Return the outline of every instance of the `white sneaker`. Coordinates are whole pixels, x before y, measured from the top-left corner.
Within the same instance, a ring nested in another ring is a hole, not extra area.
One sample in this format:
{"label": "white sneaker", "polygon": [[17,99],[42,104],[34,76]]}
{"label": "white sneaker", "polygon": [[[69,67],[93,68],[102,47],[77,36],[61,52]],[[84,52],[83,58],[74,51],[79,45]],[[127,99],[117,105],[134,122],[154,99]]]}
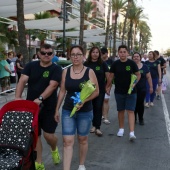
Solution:
{"label": "white sneaker", "polygon": [[149,108],[149,103],[147,103],[146,102],[145,107]]}
{"label": "white sneaker", "polygon": [[130,132],[129,136],[129,140],[132,141],[134,141],[136,139],[136,135],[135,137],[134,132]]}
{"label": "white sneaker", "polygon": [[152,102],[151,101],[150,106],[154,106],[154,103]]}
{"label": "white sneaker", "polygon": [[78,170],[86,170],[85,166],[83,165],[79,165],[79,166]]}
{"label": "white sneaker", "polygon": [[117,134],[118,137],[122,137],[124,134],[124,129],[119,129],[119,130]]}
{"label": "white sneaker", "polygon": [[108,125],[109,123],[110,125],[110,121],[108,119],[104,119],[103,122],[104,123]]}

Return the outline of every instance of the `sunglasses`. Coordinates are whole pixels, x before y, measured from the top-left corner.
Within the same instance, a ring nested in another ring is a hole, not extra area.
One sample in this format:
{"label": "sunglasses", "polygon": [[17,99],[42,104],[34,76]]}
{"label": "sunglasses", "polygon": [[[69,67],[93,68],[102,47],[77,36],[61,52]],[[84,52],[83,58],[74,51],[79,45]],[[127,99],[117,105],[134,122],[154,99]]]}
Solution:
{"label": "sunglasses", "polygon": [[46,55],[46,53],[49,57],[50,56],[54,53],[52,52],[45,52],[41,51],[40,54],[42,55]]}

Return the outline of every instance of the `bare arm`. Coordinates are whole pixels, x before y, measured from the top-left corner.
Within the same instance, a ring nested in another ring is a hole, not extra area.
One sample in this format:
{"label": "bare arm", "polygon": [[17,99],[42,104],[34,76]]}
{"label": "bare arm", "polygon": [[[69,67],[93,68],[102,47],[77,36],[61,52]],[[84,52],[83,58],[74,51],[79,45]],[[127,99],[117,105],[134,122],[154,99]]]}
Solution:
{"label": "bare arm", "polygon": [[96,87],[96,88],[94,92],[93,91],[92,95],[89,96],[84,102],[84,103],[91,100],[95,98],[99,95],[99,88],[97,79],[95,74],[93,70],[91,69],[90,68],[89,73],[90,80]]}
{"label": "bare arm", "polygon": [[24,89],[25,85],[27,82],[29,78],[28,76],[22,74],[16,88],[15,96],[15,100],[20,100]]}
{"label": "bare arm", "polygon": [[10,73],[11,74],[12,73],[6,65],[4,67],[6,71]]}
{"label": "bare arm", "polygon": [[137,82],[140,80],[141,76],[140,72],[139,71],[134,74],[137,76]]}
{"label": "bare arm", "polygon": [[22,69],[24,68],[22,67],[21,67],[19,63],[15,63],[17,64],[17,68]]}
{"label": "bare arm", "polygon": [[161,68],[159,63],[158,65],[158,71],[159,81],[157,82],[161,83],[161,76],[162,72],[161,74]]}
{"label": "bare arm", "polygon": [[152,80],[150,72],[146,74],[146,76],[150,89],[149,90],[151,95],[153,92],[153,87]]}
{"label": "bare arm", "polygon": [[109,73],[106,86],[106,92],[109,96],[110,95],[110,91],[112,86],[112,82],[114,77],[114,73]]}
{"label": "bare arm", "polygon": [[56,122],[59,122],[60,118],[60,115],[59,110],[63,101],[63,100],[65,96],[66,91],[65,86],[65,78],[67,70],[66,68],[62,73],[62,77],[61,84],[59,92],[58,97],[56,108],[55,114],[54,119],[55,117]]}

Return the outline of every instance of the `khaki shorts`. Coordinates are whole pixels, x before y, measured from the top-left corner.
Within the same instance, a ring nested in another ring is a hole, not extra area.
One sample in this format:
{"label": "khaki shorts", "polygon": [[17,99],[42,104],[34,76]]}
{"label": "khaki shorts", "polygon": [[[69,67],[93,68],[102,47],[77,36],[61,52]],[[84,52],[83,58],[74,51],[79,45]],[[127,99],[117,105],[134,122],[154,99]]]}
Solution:
{"label": "khaki shorts", "polygon": [[0,79],[1,88],[2,87],[9,87],[10,85],[10,77],[4,77]]}

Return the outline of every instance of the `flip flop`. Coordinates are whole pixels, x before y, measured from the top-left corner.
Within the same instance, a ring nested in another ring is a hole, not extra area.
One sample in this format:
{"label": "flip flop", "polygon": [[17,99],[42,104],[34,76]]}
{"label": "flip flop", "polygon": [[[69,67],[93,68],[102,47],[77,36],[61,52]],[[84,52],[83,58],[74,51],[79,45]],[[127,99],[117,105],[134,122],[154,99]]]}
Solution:
{"label": "flip flop", "polygon": [[95,134],[100,137],[103,135],[101,131],[98,129],[97,128]]}
{"label": "flip flop", "polygon": [[90,133],[95,133],[96,132],[96,128],[94,126],[90,131]]}

